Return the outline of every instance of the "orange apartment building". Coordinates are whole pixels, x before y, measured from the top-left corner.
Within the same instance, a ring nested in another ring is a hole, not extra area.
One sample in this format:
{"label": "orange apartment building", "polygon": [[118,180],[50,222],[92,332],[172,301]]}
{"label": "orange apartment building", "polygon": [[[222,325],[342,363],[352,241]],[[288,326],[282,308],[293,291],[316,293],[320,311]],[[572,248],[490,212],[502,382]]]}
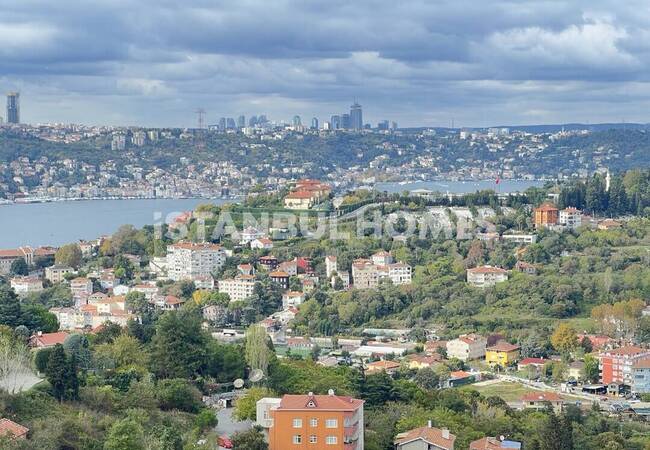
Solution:
{"label": "orange apartment building", "polygon": [[545,226],[557,225],[559,220],[559,211],[556,207],[549,203],[545,203],[534,209],[534,224],[536,228],[544,227]]}
{"label": "orange apartment building", "polygon": [[257,402],[257,423],[268,431],[269,450],[288,450],[299,449],[322,450],[364,450],[364,412],[363,407],[364,401],[344,396],[337,396],[331,389],[327,395],[315,395],[311,393],[304,395],[284,395],[281,399],[273,398],[264,398]]}
{"label": "orange apartment building", "polygon": [[633,385],[633,377],[632,368],[634,364],[640,360],[645,359],[650,357],[650,350],[636,346],[625,346],[615,349],[601,352],[599,356],[599,366],[601,382],[605,384],[616,383],[629,385]]}

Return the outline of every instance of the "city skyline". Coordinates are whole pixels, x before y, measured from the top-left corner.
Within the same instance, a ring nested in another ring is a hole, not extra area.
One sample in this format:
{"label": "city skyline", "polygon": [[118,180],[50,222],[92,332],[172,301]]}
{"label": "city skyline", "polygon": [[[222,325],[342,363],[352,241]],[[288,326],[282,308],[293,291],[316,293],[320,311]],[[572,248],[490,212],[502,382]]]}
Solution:
{"label": "city skyline", "polygon": [[355,97],[366,106],[366,124],[389,118],[404,126],[449,126],[453,120],[456,127],[583,122],[649,122],[650,96],[646,32],[650,19],[648,6],[636,0],[623,4],[602,0],[591,2],[514,3],[497,0],[488,4],[405,2],[393,5],[363,1],[347,4],[312,5],[287,1],[270,5],[250,0],[244,4],[209,4],[195,0],[188,5],[104,1],[91,11],[82,11],[70,1],[52,3],[34,0],[7,5],[1,20],[3,70],[0,90],[22,92],[23,121],[185,127],[195,124],[195,109],[204,108],[211,123],[230,111],[248,115],[261,110],[270,117],[290,121],[293,116],[328,118]]}

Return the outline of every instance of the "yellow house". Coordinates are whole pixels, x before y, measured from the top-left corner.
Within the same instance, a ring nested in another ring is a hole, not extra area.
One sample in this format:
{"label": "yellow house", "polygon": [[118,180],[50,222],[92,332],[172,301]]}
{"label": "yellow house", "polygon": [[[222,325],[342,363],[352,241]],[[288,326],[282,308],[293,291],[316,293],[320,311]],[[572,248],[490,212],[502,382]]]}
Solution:
{"label": "yellow house", "polygon": [[508,343],[504,341],[501,341],[493,346],[486,348],[486,356],[485,356],[487,364],[491,366],[497,366],[505,367],[510,365],[517,361],[519,357],[519,346]]}

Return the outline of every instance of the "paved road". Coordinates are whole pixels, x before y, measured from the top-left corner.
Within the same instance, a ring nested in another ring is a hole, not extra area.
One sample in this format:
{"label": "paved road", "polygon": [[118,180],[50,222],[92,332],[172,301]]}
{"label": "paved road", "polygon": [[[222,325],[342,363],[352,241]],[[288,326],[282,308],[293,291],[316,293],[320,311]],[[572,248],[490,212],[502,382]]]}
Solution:
{"label": "paved road", "polygon": [[245,431],[251,428],[252,424],[251,420],[241,421],[236,421],[232,416],[233,408],[220,409],[217,413],[218,423],[216,430],[219,435],[226,435],[230,437],[238,431]]}

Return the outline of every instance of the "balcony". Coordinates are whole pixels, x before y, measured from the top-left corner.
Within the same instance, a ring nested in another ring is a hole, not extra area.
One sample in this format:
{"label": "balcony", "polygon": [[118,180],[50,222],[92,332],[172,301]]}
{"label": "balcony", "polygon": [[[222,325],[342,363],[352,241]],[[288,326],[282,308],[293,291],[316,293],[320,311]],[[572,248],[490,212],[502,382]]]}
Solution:
{"label": "balcony", "polygon": [[344,427],[344,432],[345,440],[354,440],[358,439],[358,422],[353,425]]}

